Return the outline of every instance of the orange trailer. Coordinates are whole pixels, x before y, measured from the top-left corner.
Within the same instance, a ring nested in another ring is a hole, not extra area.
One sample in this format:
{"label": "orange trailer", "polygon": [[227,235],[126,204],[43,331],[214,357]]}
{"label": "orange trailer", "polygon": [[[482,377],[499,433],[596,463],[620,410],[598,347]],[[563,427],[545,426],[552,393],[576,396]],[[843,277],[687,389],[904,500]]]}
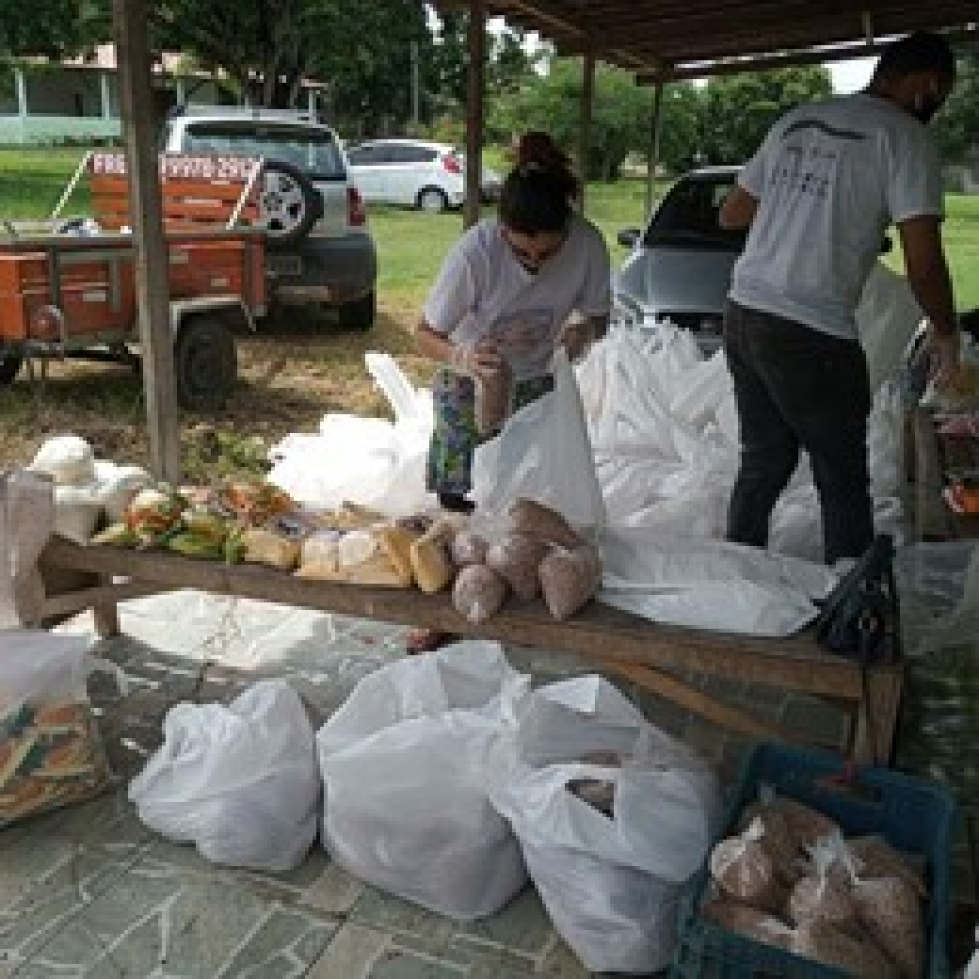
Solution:
{"label": "orange trailer", "polygon": [[[234,331],[265,315],[268,300],[264,244],[270,227],[281,228],[281,221],[263,225],[263,196],[258,177],[283,165],[244,157],[167,155],[161,157],[160,170],[168,259],[168,277],[178,396],[185,408],[206,409],[222,406],[236,378]],[[88,153],[62,198],[62,204],[83,174],[89,177],[93,207],[93,220],[56,223],[48,233],[11,234],[0,238],[0,385],[11,383],[25,359],[73,356],[139,362],[130,347],[138,338],[134,272],[134,246],[127,225],[129,212],[128,187],[122,153]]]}

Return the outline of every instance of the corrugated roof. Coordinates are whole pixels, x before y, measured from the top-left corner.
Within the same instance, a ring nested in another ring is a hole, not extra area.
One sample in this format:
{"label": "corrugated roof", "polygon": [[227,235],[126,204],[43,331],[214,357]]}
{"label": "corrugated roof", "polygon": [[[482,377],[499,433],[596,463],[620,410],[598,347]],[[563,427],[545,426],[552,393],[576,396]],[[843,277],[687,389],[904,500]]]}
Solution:
{"label": "corrugated roof", "polygon": [[[555,43],[559,54],[568,55],[592,51],[597,58],[624,67],[649,81],[696,77],[749,68],[803,61],[828,61],[877,53],[882,40],[918,29],[947,30],[970,37],[979,23],[979,3],[956,0],[864,0],[861,4],[832,0],[596,0],[485,0],[488,16],[503,15],[511,25],[535,31]],[[435,0],[440,10],[466,8],[467,0]]]}

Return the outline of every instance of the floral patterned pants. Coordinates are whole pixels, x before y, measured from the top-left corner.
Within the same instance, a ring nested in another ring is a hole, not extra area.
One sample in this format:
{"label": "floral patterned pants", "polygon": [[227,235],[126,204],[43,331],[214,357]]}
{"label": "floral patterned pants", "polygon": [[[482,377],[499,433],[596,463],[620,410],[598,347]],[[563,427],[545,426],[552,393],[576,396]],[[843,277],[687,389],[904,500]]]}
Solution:
{"label": "floral patterned pants", "polygon": [[[426,479],[427,488],[430,492],[459,495],[464,495],[471,490],[471,472],[474,449],[484,439],[477,431],[475,412],[475,383],[471,377],[458,373],[447,367],[437,369],[432,385],[434,412],[434,429],[428,456]],[[515,412],[553,389],[553,379],[550,374],[515,382],[512,408]]]}

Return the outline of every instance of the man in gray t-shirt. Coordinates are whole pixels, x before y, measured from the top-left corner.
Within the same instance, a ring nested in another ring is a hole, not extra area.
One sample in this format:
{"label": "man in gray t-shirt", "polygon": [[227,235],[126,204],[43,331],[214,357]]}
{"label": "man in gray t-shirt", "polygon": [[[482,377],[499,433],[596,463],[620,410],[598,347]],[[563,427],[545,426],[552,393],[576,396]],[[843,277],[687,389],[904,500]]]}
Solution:
{"label": "man in gray t-shirt", "polygon": [[721,225],[727,228],[750,227],[744,252],[735,266],[725,320],[725,348],[739,415],[742,457],[728,512],[728,540],[763,547],[767,545],[771,513],[797,464],[800,447],[809,453],[822,510],[825,561],[859,557],[873,539],[866,441],[871,398],[865,357],[856,337],[855,310],[888,226],[897,225],[910,286],[930,322],[929,339],[939,380],[951,379],[958,367],[959,339],[949,274],[940,237],[943,203],[939,159],[925,126],[947,97],[955,78],[955,60],[944,38],[920,32],[891,43],[882,54],[868,89],[855,95],[831,98],[790,111],[773,126],[755,155],[746,165],[721,210]]}

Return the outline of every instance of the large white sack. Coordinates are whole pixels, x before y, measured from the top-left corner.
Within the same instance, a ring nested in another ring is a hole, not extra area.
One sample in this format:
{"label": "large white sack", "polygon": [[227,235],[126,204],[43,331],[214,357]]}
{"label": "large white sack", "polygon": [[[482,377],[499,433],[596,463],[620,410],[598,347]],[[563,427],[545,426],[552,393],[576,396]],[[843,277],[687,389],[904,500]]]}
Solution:
{"label": "large white sack", "polygon": [[597,532],[605,523],[605,509],[583,407],[574,372],[562,348],[553,357],[554,390],[510,416],[499,436],[476,447],[472,469],[472,497],[481,511],[488,514],[502,514],[511,502],[521,497],[535,500],[556,510],[579,530]]}
{"label": "large white sack", "polygon": [[518,703],[530,680],[508,666],[499,643],[463,641],[428,655],[398,661],[362,679],[341,708],[322,726],[316,737],[324,789],[323,844],[336,861],[353,875],[448,917],[467,921],[494,913],[526,884],[526,873],[519,847],[507,823],[490,805],[486,792],[485,756],[490,744],[502,732],[502,702]]}
{"label": "large white sack", "polygon": [[[509,821],[519,839],[530,874],[555,927],[590,971],[647,972],[663,968],[672,958],[675,940],[677,903],[682,884],[700,867],[715,832],[719,806],[718,786],[712,772],[700,757],[644,720],[636,708],[602,677],[590,676],[543,686],[522,703],[515,735],[494,745],[490,770],[490,792],[494,805]],[[601,780],[614,786],[611,816],[593,807],[568,788],[578,780]],[[597,753],[616,756],[620,764],[610,766],[574,761]]]}
{"label": "large white sack", "polygon": [[506,691],[512,696],[527,683],[527,678],[512,668],[506,660],[502,646],[496,641],[465,640],[448,646],[428,655],[400,659],[363,677],[346,700],[319,729],[316,740],[321,759],[360,742],[381,730],[408,719],[434,716],[456,709],[477,709],[487,706]]}
{"label": "large white sack", "polygon": [[881,385],[899,366],[910,341],[924,315],[905,277],[894,272],[878,261],[874,266],[865,284],[856,312],[858,335],[867,357],[872,392],[876,392]]}
{"label": "large white sack", "polygon": [[408,718],[334,753],[320,753],[324,791],[323,843],[335,861],[352,875],[437,913],[458,920],[475,920],[495,913],[526,885],[526,872],[519,846],[507,822],[492,808],[485,787],[485,754],[500,732],[499,719],[490,712],[452,710],[438,715]]}
{"label": "large white sack", "polygon": [[216,703],[200,704],[182,703],[170,708],[164,721],[164,743],[131,782],[128,792],[142,822],[173,841],[194,843],[201,855],[215,863],[280,873],[300,865],[317,833],[320,795],[320,781],[316,762],[314,733],[300,699],[284,680],[263,680],[252,686],[227,706]]}
{"label": "large white sack", "polygon": [[353,501],[394,517],[415,513],[432,507],[436,498],[425,489],[425,467],[432,429],[431,417],[420,415],[394,423],[383,419],[331,413],[323,417],[318,434],[290,434],[269,451],[273,464],[268,480],[301,502],[314,507],[337,508],[347,501]]}

